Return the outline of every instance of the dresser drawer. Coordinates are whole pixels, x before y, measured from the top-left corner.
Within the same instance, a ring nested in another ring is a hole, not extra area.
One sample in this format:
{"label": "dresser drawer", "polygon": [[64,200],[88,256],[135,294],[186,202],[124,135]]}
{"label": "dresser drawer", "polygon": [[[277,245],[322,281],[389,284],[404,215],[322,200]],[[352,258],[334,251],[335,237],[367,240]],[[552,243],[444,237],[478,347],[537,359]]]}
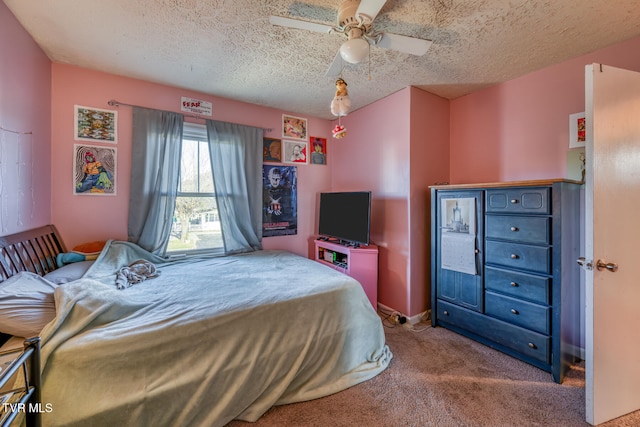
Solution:
{"label": "dresser drawer", "polygon": [[546,277],[538,276],[531,274],[521,273],[509,270],[504,270],[491,267],[485,267],[485,288],[494,291],[512,296],[516,298],[523,299],[543,304],[550,304],[550,279]]}
{"label": "dresser drawer", "polygon": [[492,212],[499,213],[503,212],[508,213],[550,214],[549,197],[549,188],[533,188],[516,188],[492,189],[486,191],[486,212]]}
{"label": "dresser drawer", "polygon": [[547,217],[523,216],[503,215],[486,215],[486,237],[488,238],[522,242],[524,243],[545,244],[550,244],[550,219]]}
{"label": "dresser drawer", "polygon": [[485,310],[486,314],[519,326],[545,334],[550,334],[550,307],[541,305],[501,295],[495,294],[491,292],[485,292]]}
{"label": "dresser drawer", "polygon": [[438,300],[436,317],[438,321],[466,330],[474,334],[492,341],[500,345],[515,351],[525,356],[533,358],[546,364],[550,364],[550,337],[489,316],[484,315]]}
{"label": "dresser drawer", "polygon": [[535,246],[522,244],[492,241],[487,240],[485,243],[486,247],[485,254],[486,263],[520,269],[547,274],[551,273],[551,262],[550,260],[551,248],[546,246]]}

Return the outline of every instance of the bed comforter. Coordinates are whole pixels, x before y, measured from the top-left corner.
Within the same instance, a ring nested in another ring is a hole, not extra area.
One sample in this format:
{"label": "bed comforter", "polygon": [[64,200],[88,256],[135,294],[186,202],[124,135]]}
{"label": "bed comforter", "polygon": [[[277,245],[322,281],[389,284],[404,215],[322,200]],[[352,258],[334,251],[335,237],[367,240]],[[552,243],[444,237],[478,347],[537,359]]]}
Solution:
{"label": "bed comforter", "polygon": [[[42,332],[43,403],[52,411],[43,414],[45,426],[153,425],[158,426],[222,426],[234,419],[255,421],[272,406],[314,399],[334,393],[371,378],[385,369],[392,357],[385,341],[382,324],[358,282],[347,276],[305,258],[282,251],[261,251],[241,255],[169,263],[128,242],[109,241],[98,259],[81,279],[59,287],[55,293],[57,316]],[[160,276],[119,291],[114,284],[118,269],[137,259],[152,261],[160,272]]]}

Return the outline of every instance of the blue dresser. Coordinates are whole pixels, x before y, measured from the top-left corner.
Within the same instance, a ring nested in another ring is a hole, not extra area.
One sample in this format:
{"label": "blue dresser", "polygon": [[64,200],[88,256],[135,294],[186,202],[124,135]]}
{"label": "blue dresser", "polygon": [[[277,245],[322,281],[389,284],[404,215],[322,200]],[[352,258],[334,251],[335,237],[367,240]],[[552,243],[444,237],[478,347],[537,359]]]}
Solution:
{"label": "blue dresser", "polygon": [[550,372],[556,382],[561,382],[567,369],[580,353],[580,298],[579,267],[576,262],[579,254],[580,204],[580,183],[566,180],[538,180],[506,183],[431,186],[432,238],[431,264],[432,312],[432,325],[445,327]]}

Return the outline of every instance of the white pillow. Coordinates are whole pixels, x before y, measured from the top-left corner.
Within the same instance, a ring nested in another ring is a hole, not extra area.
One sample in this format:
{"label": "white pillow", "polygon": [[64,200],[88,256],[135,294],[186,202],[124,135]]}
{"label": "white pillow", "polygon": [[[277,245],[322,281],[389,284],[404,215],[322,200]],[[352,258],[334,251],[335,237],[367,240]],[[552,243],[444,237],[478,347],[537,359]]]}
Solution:
{"label": "white pillow", "polygon": [[21,272],[0,283],[0,331],[7,334],[29,338],[34,336],[38,336],[45,325],[55,317],[55,305],[53,293],[57,285],[36,274],[29,272]]}
{"label": "white pillow", "polygon": [[67,264],[45,275],[44,278],[58,285],[64,284],[81,278],[88,269],[95,261],[93,259],[88,261],[84,261]]}

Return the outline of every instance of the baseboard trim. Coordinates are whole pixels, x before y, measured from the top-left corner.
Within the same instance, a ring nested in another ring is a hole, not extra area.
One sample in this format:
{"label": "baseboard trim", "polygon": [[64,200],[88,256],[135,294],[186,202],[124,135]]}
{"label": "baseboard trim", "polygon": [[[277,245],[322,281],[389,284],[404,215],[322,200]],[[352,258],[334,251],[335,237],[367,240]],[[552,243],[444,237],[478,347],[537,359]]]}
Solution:
{"label": "baseboard trim", "polygon": [[568,347],[568,352],[575,357],[580,359],[581,360],[585,360],[586,355],[585,350],[584,348],[575,345],[571,345],[569,346]]}

